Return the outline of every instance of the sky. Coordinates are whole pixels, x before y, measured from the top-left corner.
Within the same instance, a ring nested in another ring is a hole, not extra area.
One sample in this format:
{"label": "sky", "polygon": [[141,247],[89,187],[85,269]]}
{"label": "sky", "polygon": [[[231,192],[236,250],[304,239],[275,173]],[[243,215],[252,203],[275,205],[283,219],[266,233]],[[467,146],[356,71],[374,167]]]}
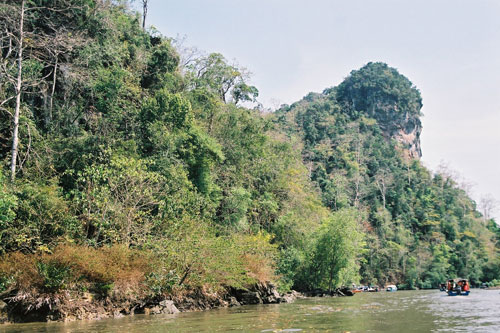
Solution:
{"label": "sky", "polygon": [[[168,37],[184,37],[186,45],[195,47],[206,52],[218,52],[253,73],[251,82],[260,90],[259,101],[266,107],[274,108],[283,103],[291,104],[311,92],[322,92],[325,88],[337,85],[352,71],[371,61],[382,61],[397,69],[412,81],[421,92],[423,100],[422,162],[432,170],[437,170],[439,165],[446,164],[473,186],[471,193],[478,202],[482,196],[490,195],[500,201],[500,0],[494,0],[243,0],[149,0],[147,26],[151,25]],[[499,209],[495,214],[498,222],[500,215]]]}

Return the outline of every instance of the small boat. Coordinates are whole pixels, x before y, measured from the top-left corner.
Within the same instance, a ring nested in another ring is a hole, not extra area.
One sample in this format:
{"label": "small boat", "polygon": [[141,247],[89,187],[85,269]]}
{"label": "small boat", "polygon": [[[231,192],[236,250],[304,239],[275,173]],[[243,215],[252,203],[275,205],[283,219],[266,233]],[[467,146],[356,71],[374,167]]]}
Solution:
{"label": "small boat", "polygon": [[352,293],[358,293],[363,292],[363,286],[355,286],[357,285],[353,283],[351,289]]}
{"label": "small boat", "polygon": [[470,292],[470,291],[448,291],[448,296],[468,296]]}
{"label": "small boat", "polygon": [[468,296],[470,293],[470,286],[469,282],[465,279],[449,279],[446,284],[448,297],[449,296]]}
{"label": "small boat", "polygon": [[368,291],[368,287],[360,285],[361,286],[355,286],[357,285],[353,284],[352,285],[351,291],[354,293],[360,293],[366,291]]}
{"label": "small boat", "polygon": [[397,289],[396,285],[389,285],[386,287],[386,291],[390,292],[394,292],[398,290]]}

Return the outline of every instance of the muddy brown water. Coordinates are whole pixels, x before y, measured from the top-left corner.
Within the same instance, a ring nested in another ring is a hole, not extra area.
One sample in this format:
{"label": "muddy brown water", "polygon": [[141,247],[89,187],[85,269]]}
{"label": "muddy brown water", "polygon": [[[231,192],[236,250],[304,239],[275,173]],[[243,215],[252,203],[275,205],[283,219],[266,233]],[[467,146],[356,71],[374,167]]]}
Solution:
{"label": "muddy brown water", "polygon": [[0,326],[0,332],[12,333],[17,332],[500,332],[500,291],[472,289],[470,296],[451,297],[437,290],[363,293],[351,297],[333,298],[314,298],[300,299],[291,304],[257,305],[207,311],[154,316],[137,315],[122,318],[97,321],[85,321],[66,323],[47,323],[13,324]]}

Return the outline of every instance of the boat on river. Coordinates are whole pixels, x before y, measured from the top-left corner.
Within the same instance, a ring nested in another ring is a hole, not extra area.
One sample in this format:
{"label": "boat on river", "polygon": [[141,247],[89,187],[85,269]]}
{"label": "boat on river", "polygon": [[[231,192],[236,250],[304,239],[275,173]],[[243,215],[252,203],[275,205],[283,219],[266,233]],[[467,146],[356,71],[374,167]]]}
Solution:
{"label": "boat on river", "polygon": [[379,287],[377,286],[355,286],[354,283],[351,290],[353,293],[368,292],[377,292],[379,291]]}
{"label": "boat on river", "polygon": [[389,285],[386,287],[386,291],[391,292],[397,291],[397,289],[396,285]]}
{"label": "boat on river", "polygon": [[447,290],[447,294],[450,296],[468,296],[470,292],[470,286],[469,282],[465,279],[449,279],[446,284]]}

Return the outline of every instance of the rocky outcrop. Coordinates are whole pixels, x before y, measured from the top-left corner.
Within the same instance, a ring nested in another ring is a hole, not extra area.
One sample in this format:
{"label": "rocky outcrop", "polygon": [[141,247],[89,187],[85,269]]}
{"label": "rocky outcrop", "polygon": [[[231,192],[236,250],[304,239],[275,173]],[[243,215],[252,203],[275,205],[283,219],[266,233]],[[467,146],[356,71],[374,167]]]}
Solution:
{"label": "rocky outcrop", "polygon": [[397,142],[399,147],[402,148],[405,156],[412,159],[420,159],[422,155],[420,136],[422,129],[422,125],[419,117],[408,112],[398,113],[394,109],[397,105],[389,105],[391,104],[385,106],[387,112],[377,112],[372,115],[377,121],[384,137],[389,140],[393,139]]}
{"label": "rocky outcrop", "polygon": [[303,293],[304,296],[309,297],[323,297],[344,296],[354,296],[354,294],[350,288],[346,287],[341,287],[330,291],[321,289],[317,289],[309,291]]}
{"label": "rocky outcrop", "polygon": [[180,312],[172,300],[163,300],[158,303],[158,305],[154,305],[153,307],[144,308],[144,314],[150,315],[151,314],[176,314]]}
{"label": "rocky outcrop", "polygon": [[276,286],[271,283],[266,283],[264,284],[257,284],[249,290],[231,290],[231,293],[239,303],[243,305],[250,304],[265,304],[286,303],[290,303],[294,301],[300,294],[294,291],[284,294],[280,294],[277,289]]}
{"label": "rocky outcrop", "polygon": [[5,301],[0,300],[0,324],[6,322],[8,319],[8,312],[7,303],[3,302]]}

